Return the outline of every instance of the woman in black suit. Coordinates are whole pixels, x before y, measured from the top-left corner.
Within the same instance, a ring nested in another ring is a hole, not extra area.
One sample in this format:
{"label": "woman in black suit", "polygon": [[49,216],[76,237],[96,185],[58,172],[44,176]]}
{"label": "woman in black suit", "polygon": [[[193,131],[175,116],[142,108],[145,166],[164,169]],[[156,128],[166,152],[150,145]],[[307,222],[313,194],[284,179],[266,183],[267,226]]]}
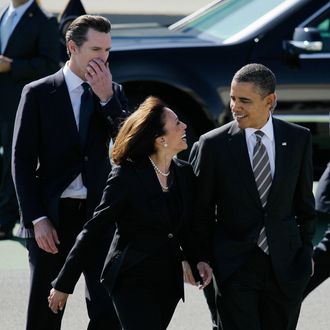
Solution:
{"label": "woman in black suit", "polygon": [[178,153],[187,148],[185,131],[186,125],[179,120],[173,111],[168,108],[157,98],[149,96],[126,121],[119,132],[111,154],[115,165],[107,182],[101,203],[97,208],[92,219],[85,225],[58,276],[53,282],[53,286],[49,298],[49,307],[56,313],[63,308],[68,296],[73,290],[85,265],[93,260],[93,248],[102,238],[102,234],[115,224],[116,230],[104,267],[101,280],[111,296],[124,330],[163,330],[167,328],[179,300],[184,298],[182,268],[181,263],[183,254],[190,264],[195,276],[201,276],[202,282],[201,289],[209,284],[212,277],[212,270],[206,262],[201,248],[204,244],[194,232],[192,227],[193,172],[188,164],[174,157]]}

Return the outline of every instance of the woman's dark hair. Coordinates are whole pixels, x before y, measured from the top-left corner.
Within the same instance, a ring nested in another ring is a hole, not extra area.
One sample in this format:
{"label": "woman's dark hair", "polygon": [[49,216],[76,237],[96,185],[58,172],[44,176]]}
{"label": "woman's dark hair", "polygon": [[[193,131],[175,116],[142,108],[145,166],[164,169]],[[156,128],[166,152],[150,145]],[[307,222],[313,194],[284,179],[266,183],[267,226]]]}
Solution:
{"label": "woman's dark hair", "polygon": [[119,131],[112,150],[112,159],[115,164],[119,165],[125,160],[130,159],[128,160],[137,161],[148,156],[155,152],[155,140],[156,138],[165,134],[164,125],[164,109],[166,106],[161,100],[153,96],[149,96],[145,100],[138,108],[135,112],[128,117]]}

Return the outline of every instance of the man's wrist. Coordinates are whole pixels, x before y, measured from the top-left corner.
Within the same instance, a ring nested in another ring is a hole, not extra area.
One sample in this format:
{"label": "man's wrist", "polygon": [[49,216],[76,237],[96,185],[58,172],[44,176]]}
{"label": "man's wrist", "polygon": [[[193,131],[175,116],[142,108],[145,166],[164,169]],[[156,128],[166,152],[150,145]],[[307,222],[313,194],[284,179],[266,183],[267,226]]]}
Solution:
{"label": "man's wrist", "polygon": [[41,216],[43,217],[40,217],[32,221],[32,222],[34,226],[39,222],[47,219],[47,217],[45,216]]}
{"label": "man's wrist", "polygon": [[100,104],[101,106],[105,106],[112,98],[114,96],[110,96],[109,98],[104,101],[100,100]]}

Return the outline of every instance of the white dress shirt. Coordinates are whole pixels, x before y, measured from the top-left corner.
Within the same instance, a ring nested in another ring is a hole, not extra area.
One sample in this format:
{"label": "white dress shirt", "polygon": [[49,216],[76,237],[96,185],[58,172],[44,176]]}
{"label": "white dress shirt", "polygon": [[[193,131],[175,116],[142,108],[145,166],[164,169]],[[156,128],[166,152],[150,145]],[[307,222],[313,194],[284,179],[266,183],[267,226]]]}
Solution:
{"label": "white dress shirt", "polygon": [[257,141],[256,137],[254,133],[257,131],[262,131],[264,134],[262,138],[262,143],[264,144],[267,151],[270,163],[272,177],[274,177],[275,169],[275,143],[273,127],[272,116],[270,115],[268,120],[266,124],[260,129],[248,128],[245,129],[245,134],[248,151],[251,164],[251,168],[252,166],[253,156],[253,152],[255,145]]}

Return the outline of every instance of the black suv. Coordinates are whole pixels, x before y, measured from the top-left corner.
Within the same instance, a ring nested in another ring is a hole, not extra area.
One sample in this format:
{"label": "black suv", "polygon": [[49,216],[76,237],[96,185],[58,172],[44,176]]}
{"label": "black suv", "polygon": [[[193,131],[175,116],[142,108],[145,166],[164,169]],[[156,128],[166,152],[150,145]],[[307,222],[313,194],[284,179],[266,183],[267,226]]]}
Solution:
{"label": "black suv", "polygon": [[222,0],[213,2],[189,16],[168,27],[163,27],[152,24],[148,27],[134,26],[114,28],[112,32],[113,38],[113,48],[110,54],[110,65],[115,80],[123,84],[133,107],[148,95],[158,95],[186,121],[190,128],[189,133],[190,143],[202,133],[231,119],[228,111],[230,84],[233,74],[245,64],[255,62],[262,63],[272,69],[277,77],[278,106],[275,112],[276,116],[298,123],[311,129],[314,140],[314,159],[315,179],[317,179],[330,158],[329,120],[330,114],[330,1],[322,0]]}

